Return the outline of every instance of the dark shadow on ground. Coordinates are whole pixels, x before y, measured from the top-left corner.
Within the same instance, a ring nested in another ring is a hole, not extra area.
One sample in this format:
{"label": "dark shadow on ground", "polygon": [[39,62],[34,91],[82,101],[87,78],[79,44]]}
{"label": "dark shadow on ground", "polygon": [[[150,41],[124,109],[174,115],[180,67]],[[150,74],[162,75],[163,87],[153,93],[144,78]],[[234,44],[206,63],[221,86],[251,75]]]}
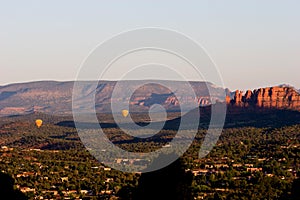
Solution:
{"label": "dark shadow on ground", "polygon": [[[264,127],[269,128],[277,128],[299,124],[300,124],[300,112],[292,110],[269,109],[249,107],[248,108],[240,107],[235,107],[229,106],[227,109],[225,124],[224,128],[230,128],[253,127],[260,128]],[[188,129],[194,125],[192,124],[199,123],[199,129],[207,129],[211,118],[211,105],[206,107],[200,107],[200,122],[194,120],[196,119],[199,111],[198,109],[192,111],[181,117],[166,121],[163,130],[177,130],[182,120],[189,121],[182,129]],[[75,123],[72,121],[62,121],[56,124],[59,126],[75,127]],[[108,128],[118,128],[118,125],[115,123],[100,123],[101,128],[105,129]],[[99,128],[98,124],[81,123],[82,127],[91,128]],[[137,122],[137,124],[141,126],[145,126],[149,123]],[[127,126],[130,127],[130,124]]]}
{"label": "dark shadow on ground", "polygon": [[0,172],[0,199],[3,200],[26,200],[28,199],[21,191],[14,189],[14,182],[15,182],[13,178],[7,174]]}

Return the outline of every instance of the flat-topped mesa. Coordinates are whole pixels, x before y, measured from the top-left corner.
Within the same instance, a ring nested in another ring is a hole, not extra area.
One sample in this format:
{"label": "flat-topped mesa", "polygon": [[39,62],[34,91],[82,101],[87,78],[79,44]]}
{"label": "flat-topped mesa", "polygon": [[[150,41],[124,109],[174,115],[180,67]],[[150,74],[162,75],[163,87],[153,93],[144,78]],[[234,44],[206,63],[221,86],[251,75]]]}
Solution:
{"label": "flat-topped mesa", "polygon": [[294,88],[288,87],[270,87],[266,88],[261,88],[253,91],[249,90],[245,93],[241,92],[242,91],[237,90],[234,95],[234,98],[229,101],[227,97],[227,103],[228,103],[234,106],[243,107],[247,107],[251,106],[253,107],[270,108],[287,109],[300,110],[300,95]]}

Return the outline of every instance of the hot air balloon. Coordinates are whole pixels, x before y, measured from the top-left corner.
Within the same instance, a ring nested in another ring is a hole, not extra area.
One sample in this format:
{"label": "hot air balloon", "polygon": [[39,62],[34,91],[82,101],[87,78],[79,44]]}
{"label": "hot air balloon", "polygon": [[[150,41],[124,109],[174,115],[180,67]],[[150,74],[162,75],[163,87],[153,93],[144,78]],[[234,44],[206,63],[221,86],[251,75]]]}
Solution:
{"label": "hot air balloon", "polygon": [[127,110],[122,110],[122,113],[123,117],[127,117],[129,113],[129,111]]}
{"label": "hot air balloon", "polygon": [[39,128],[42,126],[43,122],[41,119],[37,119],[35,122],[36,126]]}

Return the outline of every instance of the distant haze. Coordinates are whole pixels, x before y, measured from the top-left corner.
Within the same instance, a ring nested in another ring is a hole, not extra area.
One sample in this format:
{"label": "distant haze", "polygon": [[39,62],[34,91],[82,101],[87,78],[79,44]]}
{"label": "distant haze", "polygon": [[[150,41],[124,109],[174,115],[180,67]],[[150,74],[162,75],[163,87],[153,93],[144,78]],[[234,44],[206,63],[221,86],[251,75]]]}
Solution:
{"label": "distant haze", "polygon": [[224,80],[225,86],[231,89],[249,89],[282,84],[290,84],[300,89],[299,69],[300,65],[300,28],[299,24],[300,18],[300,2],[295,0],[279,1],[261,1],[257,0],[249,1],[176,1],[172,0],[160,1],[67,1],[45,1],[30,0],[26,1],[7,1],[2,3],[0,9],[0,23],[1,27],[0,38],[0,64],[1,74],[0,85],[5,85],[9,83],[24,82],[40,80],[75,80],[80,65],[92,49],[108,38],[123,31],[141,27],[160,27],[176,30],[191,37],[203,46],[217,65]]}

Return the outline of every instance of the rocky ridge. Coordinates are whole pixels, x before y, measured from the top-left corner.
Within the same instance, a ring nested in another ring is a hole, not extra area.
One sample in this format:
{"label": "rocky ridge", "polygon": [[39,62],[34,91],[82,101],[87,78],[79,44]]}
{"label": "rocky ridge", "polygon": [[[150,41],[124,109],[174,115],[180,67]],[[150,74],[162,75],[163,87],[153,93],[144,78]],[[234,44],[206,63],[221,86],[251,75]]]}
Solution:
{"label": "rocky ridge", "polygon": [[[124,92],[137,85],[143,85],[134,92],[130,99],[121,99],[112,97],[112,93],[116,85],[116,81],[99,81],[96,90],[93,87],[93,81],[89,81],[84,83],[85,86],[81,92],[82,96],[82,104],[84,107],[86,99],[88,99],[95,92],[96,111],[99,113],[110,113],[110,104],[113,102],[130,102],[130,108],[134,111],[146,111],[154,104],[162,104],[168,111],[179,110],[179,99],[187,106],[191,105],[193,102],[197,102],[199,106],[204,106],[209,105],[215,101],[221,101],[222,96],[224,96],[224,89],[215,86],[210,83],[202,82],[191,82],[189,83],[177,81],[161,81],[162,84],[169,85],[170,89],[158,84],[143,84],[150,81],[123,81],[119,82],[119,92]],[[45,113],[55,115],[72,115],[72,97],[74,82],[39,81],[41,82],[20,83],[8,85],[0,87],[0,116],[20,115],[34,113]],[[196,98],[189,95],[185,90],[187,84],[190,84],[195,92]],[[176,96],[171,92],[173,91],[177,92],[181,96]],[[90,108],[82,108],[88,112]],[[210,97],[208,87],[212,93]]]}
{"label": "rocky ridge", "polygon": [[240,107],[253,107],[268,108],[285,109],[300,110],[300,95],[297,90],[292,87],[282,86],[282,87],[279,86],[275,87],[270,87],[257,89],[253,91],[249,90],[244,93],[244,92],[237,90],[234,95],[233,99],[227,96],[226,101],[229,105]]}

